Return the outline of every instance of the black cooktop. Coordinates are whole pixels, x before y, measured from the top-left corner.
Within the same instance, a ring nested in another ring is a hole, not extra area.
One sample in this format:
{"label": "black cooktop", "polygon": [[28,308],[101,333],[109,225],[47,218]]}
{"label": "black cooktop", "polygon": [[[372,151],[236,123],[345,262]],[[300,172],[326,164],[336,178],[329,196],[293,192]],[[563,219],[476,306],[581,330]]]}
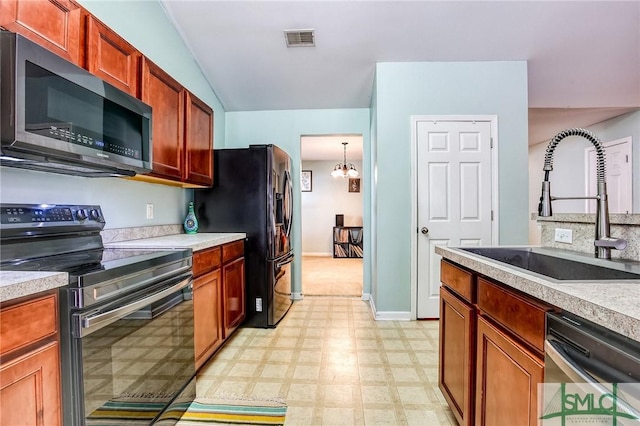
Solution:
{"label": "black cooktop", "polygon": [[180,261],[191,256],[191,250],[115,249],[104,249],[100,233],[106,224],[100,206],[93,205],[29,204],[0,204],[0,234],[2,249],[0,253],[0,269],[18,271],[48,271],[69,273],[70,287],[84,287],[116,278],[127,276]]}
{"label": "black cooktop", "polygon": [[126,249],[109,249],[105,248],[81,252],[70,253],[27,259],[15,259],[1,262],[0,269],[9,271],[28,271],[65,272],[69,274],[70,285],[79,287],[125,275],[189,257],[191,253],[190,249],[178,250]]}

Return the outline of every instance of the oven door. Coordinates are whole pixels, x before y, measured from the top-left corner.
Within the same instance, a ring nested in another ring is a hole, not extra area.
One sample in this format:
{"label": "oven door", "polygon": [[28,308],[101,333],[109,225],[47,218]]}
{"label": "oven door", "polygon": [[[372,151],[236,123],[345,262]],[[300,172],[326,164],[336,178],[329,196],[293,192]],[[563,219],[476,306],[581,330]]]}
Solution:
{"label": "oven door", "polygon": [[117,424],[122,425],[147,425],[160,415],[195,375],[195,360],[193,335],[193,301],[183,292],[192,285],[191,274],[186,274],[120,301],[112,302],[97,309],[72,313],[71,318],[73,332],[70,355],[66,360],[66,376],[74,378],[64,391],[65,425]]}

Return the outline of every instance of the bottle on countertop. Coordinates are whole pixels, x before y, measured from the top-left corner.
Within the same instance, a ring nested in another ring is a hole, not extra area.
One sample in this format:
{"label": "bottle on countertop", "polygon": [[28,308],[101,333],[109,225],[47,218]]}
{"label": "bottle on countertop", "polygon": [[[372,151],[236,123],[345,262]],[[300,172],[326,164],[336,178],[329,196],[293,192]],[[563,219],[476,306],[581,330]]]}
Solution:
{"label": "bottle on countertop", "polygon": [[188,212],[185,218],[183,226],[186,234],[196,234],[198,230],[198,223],[197,219],[195,215],[193,202],[189,202],[188,208]]}

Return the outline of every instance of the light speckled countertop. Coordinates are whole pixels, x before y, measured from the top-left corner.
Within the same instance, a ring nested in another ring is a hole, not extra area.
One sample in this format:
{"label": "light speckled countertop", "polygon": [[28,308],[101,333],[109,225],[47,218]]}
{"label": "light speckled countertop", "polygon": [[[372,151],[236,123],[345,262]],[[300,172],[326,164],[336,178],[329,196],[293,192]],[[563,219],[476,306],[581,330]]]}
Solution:
{"label": "light speckled countertop", "polygon": [[38,272],[16,271],[0,271],[0,301],[6,301],[48,290],[60,287],[68,284],[68,277],[66,273],[58,272]]}
{"label": "light speckled countertop", "polygon": [[180,249],[189,248],[196,251],[239,240],[246,238],[246,233],[200,233],[196,234],[183,234],[169,235],[151,238],[114,242],[105,244],[106,248],[132,249],[137,248],[164,249]]}
{"label": "light speckled countertop", "polygon": [[514,268],[509,265],[454,248],[436,246],[436,252],[445,258],[548,303],[586,319],[594,322],[640,342],[640,284],[635,279],[633,282],[603,281],[580,282],[576,281],[566,282],[547,279],[540,275],[531,273],[527,273],[523,270]]}
{"label": "light speckled countertop", "polygon": [[[245,233],[201,233],[191,235],[179,234],[110,243],[103,245],[107,248],[114,248],[135,249],[139,248],[162,249],[182,249],[189,248],[195,251],[247,238]],[[61,272],[4,271],[0,272],[0,301],[5,301],[63,286],[68,285],[68,274]]]}

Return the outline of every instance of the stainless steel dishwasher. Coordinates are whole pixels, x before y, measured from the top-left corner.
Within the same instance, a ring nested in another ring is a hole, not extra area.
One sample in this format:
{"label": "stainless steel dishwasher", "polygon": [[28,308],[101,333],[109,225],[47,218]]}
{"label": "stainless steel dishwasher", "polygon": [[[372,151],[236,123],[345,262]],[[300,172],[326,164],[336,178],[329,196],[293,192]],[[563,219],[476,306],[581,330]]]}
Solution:
{"label": "stainless steel dishwasher", "polygon": [[555,424],[547,421],[566,421],[570,418],[572,424],[587,424],[640,425],[640,342],[634,340],[579,317],[568,313],[548,313],[546,327],[544,384],[541,412],[542,425]]}

